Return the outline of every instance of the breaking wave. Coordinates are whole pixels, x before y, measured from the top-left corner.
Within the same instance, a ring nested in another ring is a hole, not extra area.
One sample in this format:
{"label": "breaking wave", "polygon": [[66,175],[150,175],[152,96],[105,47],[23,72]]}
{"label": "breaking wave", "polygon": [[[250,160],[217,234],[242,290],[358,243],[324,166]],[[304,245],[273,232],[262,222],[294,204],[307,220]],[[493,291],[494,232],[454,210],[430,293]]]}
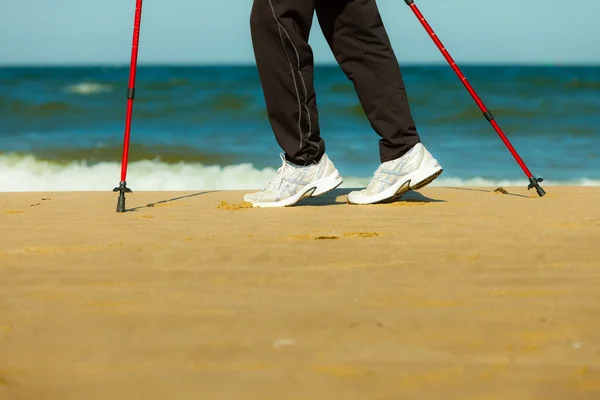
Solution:
{"label": "breaking wave", "polygon": [[[243,164],[223,166],[194,163],[166,163],[155,160],[133,161],[128,167],[128,183],[135,191],[196,190],[232,190],[261,189],[273,176],[275,169],[271,168],[258,169],[250,164]],[[118,183],[120,176],[120,162],[100,162],[91,165],[81,161],[77,162],[62,163],[40,160],[30,155],[6,155],[0,155],[0,192],[53,191],[103,191],[112,190]],[[527,185],[526,180],[491,180],[480,178],[466,179],[446,177],[434,181],[431,186],[473,187],[484,186],[520,186]],[[579,178],[568,181],[544,181],[545,186],[600,186],[600,180]],[[343,187],[347,188],[364,187],[367,183],[370,177],[353,177],[345,176]]]}
{"label": "breaking wave", "polygon": [[112,85],[89,82],[82,82],[76,84],[65,87],[64,90],[67,93],[72,93],[82,95],[90,95],[105,92],[109,92],[113,90]]}

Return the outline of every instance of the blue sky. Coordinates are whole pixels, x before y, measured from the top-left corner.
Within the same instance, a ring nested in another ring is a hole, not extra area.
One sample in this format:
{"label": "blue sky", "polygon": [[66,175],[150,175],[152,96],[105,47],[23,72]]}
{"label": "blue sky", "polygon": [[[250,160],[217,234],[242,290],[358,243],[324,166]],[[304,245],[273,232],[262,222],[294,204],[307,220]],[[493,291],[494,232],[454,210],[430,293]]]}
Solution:
{"label": "blue sky", "polygon": [[[419,7],[455,59],[464,63],[600,64],[600,0],[580,0],[576,2],[561,0],[415,0]],[[0,0],[0,64],[125,64],[129,62],[135,0]],[[248,24],[252,0],[146,0],[144,5],[140,54],[140,63],[197,64],[232,63],[248,64],[254,62]],[[441,63],[443,59],[415,17],[402,0],[379,0],[378,4],[401,63]],[[333,60],[316,23],[311,39],[317,63],[329,63]]]}

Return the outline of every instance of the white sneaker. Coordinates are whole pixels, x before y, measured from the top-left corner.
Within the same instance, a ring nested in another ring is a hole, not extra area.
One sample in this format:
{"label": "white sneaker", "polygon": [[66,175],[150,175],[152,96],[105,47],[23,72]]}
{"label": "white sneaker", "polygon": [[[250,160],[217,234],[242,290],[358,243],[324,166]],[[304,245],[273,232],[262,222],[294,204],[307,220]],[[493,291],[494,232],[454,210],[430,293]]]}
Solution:
{"label": "white sneaker", "polygon": [[316,197],[337,188],[343,181],[338,171],[334,165],[325,154],[319,163],[304,167],[294,165],[286,161],[284,155],[280,154],[283,164],[279,169],[276,176],[270,181],[264,190],[244,196],[244,201],[252,203],[254,207],[278,207],[293,206],[301,200],[308,197]]}
{"label": "white sneaker", "polygon": [[443,170],[439,163],[426,149],[420,142],[407,153],[401,157],[381,164],[374,174],[372,179],[366,189],[349,193],[348,198],[348,202],[352,204],[373,204],[398,199],[407,192],[411,190],[417,190],[429,184],[441,174]]}

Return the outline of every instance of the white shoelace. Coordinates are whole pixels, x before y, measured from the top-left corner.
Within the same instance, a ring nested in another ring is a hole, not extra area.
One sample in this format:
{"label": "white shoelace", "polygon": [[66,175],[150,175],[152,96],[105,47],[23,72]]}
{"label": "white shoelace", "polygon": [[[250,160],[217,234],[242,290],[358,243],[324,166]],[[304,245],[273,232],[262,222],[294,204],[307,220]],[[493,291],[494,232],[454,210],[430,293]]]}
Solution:
{"label": "white shoelace", "polygon": [[[390,184],[389,183],[386,178],[390,175],[398,175],[394,172],[385,168],[390,164],[388,163],[384,163],[379,166],[379,167],[373,174],[373,180],[375,181],[379,181]],[[385,177],[381,175],[385,174]]]}
{"label": "white shoelace", "polygon": [[[286,180],[294,183],[294,181],[289,178],[286,179],[286,171],[290,168],[294,169],[294,166],[290,164],[285,160],[285,156],[282,154],[279,155],[282,160],[282,166],[278,169],[275,177],[266,185],[265,192],[268,192],[272,190],[280,190],[281,186]],[[313,165],[317,165],[316,163]]]}
{"label": "white shoelace", "polygon": [[284,175],[287,164],[287,163],[284,162],[282,166],[277,170],[277,174],[276,175],[267,185],[265,189],[266,193],[272,190],[279,190],[284,180]]}

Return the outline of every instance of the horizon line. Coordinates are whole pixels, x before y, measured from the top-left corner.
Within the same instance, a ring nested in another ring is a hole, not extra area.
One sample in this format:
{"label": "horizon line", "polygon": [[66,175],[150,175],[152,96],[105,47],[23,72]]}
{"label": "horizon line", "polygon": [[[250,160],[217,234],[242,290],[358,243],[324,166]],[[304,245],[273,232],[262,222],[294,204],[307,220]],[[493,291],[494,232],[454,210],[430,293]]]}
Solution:
{"label": "horizon line", "polygon": [[[459,68],[463,66],[468,67],[600,67],[600,63],[594,62],[463,62],[459,64]],[[35,62],[33,63],[0,63],[0,68],[30,68],[41,67],[64,68],[126,68],[130,66],[130,62],[109,63],[111,62],[89,63],[68,62],[64,63],[41,63]],[[256,67],[255,62],[140,62],[136,65],[141,68],[146,67]],[[401,68],[408,67],[441,67],[448,66],[446,62],[435,61],[433,62],[405,62],[399,63]],[[336,62],[315,62],[314,68],[325,67],[340,67]]]}

